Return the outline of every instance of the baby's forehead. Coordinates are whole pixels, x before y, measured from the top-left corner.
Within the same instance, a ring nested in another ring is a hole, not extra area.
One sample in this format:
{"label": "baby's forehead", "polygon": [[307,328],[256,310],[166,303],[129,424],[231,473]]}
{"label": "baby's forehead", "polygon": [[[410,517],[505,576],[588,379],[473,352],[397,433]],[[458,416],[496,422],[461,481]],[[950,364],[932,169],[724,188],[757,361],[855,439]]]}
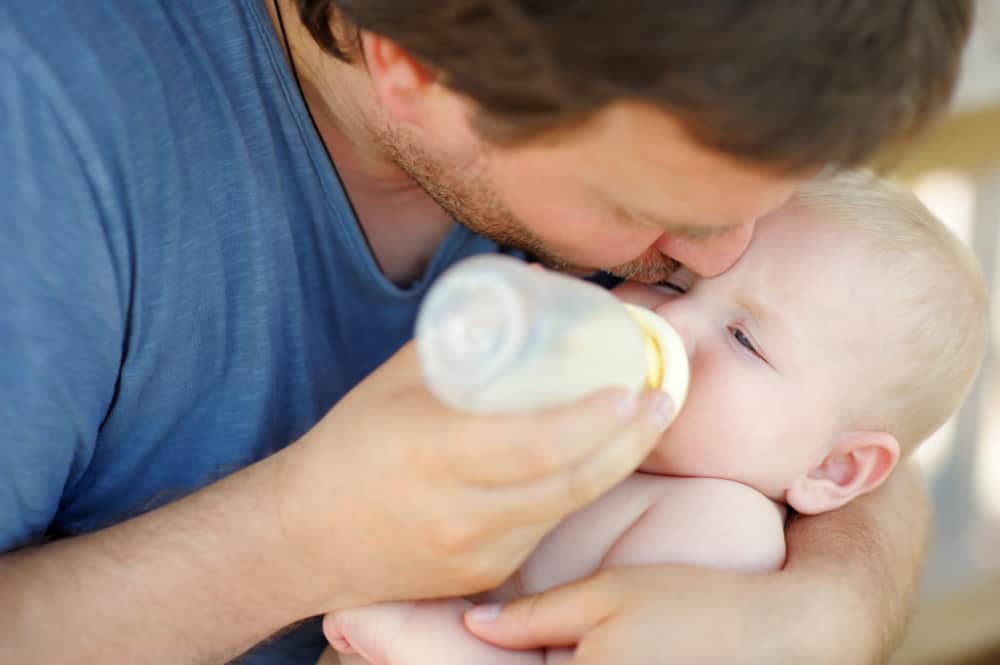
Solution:
{"label": "baby's forehead", "polygon": [[800,325],[808,327],[815,341],[829,337],[832,343],[853,339],[858,332],[890,329],[904,301],[895,282],[892,265],[904,258],[881,255],[862,231],[807,215],[800,214],[776,220],[772,226],[762,225],[760,237],[755,239],[731,277],[735,288],[746,288],[753,298],[763,301]]}
{"label": "baby's forehead", "polygon": [[766,275],[768,285],[793,287],[807,290],[820,286],[829,287],[838,282],[848,288],[851,281],[844,278],[871,264],[877,263],[877,258],[873,255],[871,242],[859,230],[807,210],[793,209],[765,219],[760,223],[745,253],[734,267],[743,272]]}

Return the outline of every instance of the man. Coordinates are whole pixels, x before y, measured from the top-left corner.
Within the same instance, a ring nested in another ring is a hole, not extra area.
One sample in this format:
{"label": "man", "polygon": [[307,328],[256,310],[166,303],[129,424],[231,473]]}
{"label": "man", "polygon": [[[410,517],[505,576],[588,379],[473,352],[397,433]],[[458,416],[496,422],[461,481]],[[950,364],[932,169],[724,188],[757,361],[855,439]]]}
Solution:
{"label": "man", "polygon": [[[365,2],[224,0],[66,3],[17,0],[0,9],[0,199],[5,201],[0,259],[0,354],[0,551],[0,643],[9,662],[221,663],[299,620],[345,607],[387,600],[469,594],[502,580],[556,523],[631,473],[651,447],[672,406],[650,394],[637,399],[608,390],[569,408],[517,418],[474,418],[450,412],[427,395],[407,341],[419,300],[432,278],[461,257],[510,245],[578,274],[599,268],[646,281],[660,280],[678,261],[703,274],[720,273],[741,254],[758,219],[820,168],[861,163],[878,147],[927,123],[949,97],[971,15],[968,2],[501,2]],[[923,498],[913,473],[853,509],[792,524],[785,572],[752,578],[670,567],[635,568],[599,575],[470,624],[486,638],[511,646],[578,644],[576,663],[733,662],[861,662],[879,659],[900,632],[921,549],[926,519],[895,514]],[[252,663],[312,662],[323,645],[315,621],[245,657]]]}

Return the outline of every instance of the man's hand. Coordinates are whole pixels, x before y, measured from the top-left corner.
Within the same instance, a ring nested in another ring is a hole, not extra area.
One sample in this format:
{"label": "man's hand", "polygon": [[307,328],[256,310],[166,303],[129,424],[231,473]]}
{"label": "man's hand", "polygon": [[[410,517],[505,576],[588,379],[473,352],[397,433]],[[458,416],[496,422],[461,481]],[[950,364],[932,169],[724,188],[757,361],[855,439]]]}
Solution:
{"label": "man's hand", "polygon": [[282,469],[277,494],[283,503],[280,512],[302,572],[319,591],[328,584],[327,605],[316,607],[317,612],[382,601],[464,595],[495,586],[509,576],[559,520],[596,498],[634,470],[654,445],[673,408],[669,401],[651,393],[638,400],[620,391],[605,391],[574,406],[534,415],[485,417],[460,414],[437,402],[423,385],[413,345],[409,344],[347,395],[315,428],[293,446],[274,457]]}
{"label": "man's hand", "polygon": [[[466,614],[466,625],[482,639],[513,649],[578,645],[572,665],[705,665],[749,663],[815,662],[796,658],[785,631],[795,627],[783,624],[772,606],[764,605],[747,610],[752,602],[780,603],[777,608],[783,616],[787,604],[804,601],[806,593],[779,594],[768,586],[778,578],[771,575],[752,576],[705,568],[682,566],[642,566],[607,569],[583,580],[510,604],[495,620],[489,618],[495,607],[484,606]],[[485,620],[476,620],[479,612],[485,615]]]}
{"label": "man's hand", "polygon": [[[534,416],[474,418],[458,414],[437,403],[424,388],[410,344],[346,396],[315,428],[289,447],[178,501],[101,531],[0,556],[0,605],[13,620],[0,622],[0,661],[23,663],[219,663],[229,660],[282,627],[311,615],[389,599],[458,595],[491,587],[511,573],[561,517],[589,502],[633,471],[654,444],[671,407],[646,396],[638,400],[607,392],[570,407]],[[39,640],[37,635],[59,635],[58,640]]]}
{"label": "man's hand", "polygon": [[495,616],[499,608],[483,607],[467,613],[466,626],[483,640],[512,649],[578,645],[572,665],[691,665],[730,663],[770,665],[774,663],[862,664],[883,662],[902,635],[924,542],[927,510],[916,469],[904,467],[883,489],[834,513],[797,520],[789,530],[789,560],[784,570],[773,574],[745,575],[700,568],[661,566],[608,569],[582,580],[512,603]]}

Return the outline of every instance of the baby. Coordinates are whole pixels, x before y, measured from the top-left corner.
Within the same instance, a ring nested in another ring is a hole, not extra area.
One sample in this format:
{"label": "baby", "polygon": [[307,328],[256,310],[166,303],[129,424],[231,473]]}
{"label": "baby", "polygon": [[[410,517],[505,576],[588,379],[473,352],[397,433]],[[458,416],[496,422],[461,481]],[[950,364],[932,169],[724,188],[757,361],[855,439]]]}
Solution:
{"label": "baby", "polygon": [[[986,289],[972,254],[909,193],[867,173],[843,173],[805,185],[790,202],[760,223],[745,254],[726,274],[700,279],[681,271],[664,287],[625,284],[616,291],[623,299],[650,307],[672,323],[684,340],[690,358],[692,379],[685,406],[637,472],[588,507],[565,519],[503,586],[473,598],[381,604],[329,615],[323,626],[343,665],[554,665],[572,660],[572,650],[507,651],[482,642],[465,630],[462,613],[475,603],[504,602],[587,576],[604,567],[669,563],[696,564],[751,572],[776,570],[784,564],[786,509],[809,515],[833,510],[880,485],[900,460],[955,412],[972,381],[986,345]],[[337,662],[329,651],[320,663]]]}

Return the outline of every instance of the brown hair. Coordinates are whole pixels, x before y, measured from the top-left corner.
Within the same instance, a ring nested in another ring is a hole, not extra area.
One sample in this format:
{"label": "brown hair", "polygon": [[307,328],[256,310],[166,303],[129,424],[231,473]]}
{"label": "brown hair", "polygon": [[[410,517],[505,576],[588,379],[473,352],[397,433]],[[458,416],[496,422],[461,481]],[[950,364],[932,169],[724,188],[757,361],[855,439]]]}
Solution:
{"label": "brown hair", "polygon": [[848,166],[864,163],[880,145],[919,130],[945,106],[953,88],[972,17],[972,0],[504,0],[298,0],[301,18],[321,47],[349,60],[361,29],[390,38],[438,73],[445,86],[472,99],[480,109],[474,123],[485,138],[497,143],[513,143],[582,123],[613,101],[632,100],[652,104],[679,119],[696,141],[731,155],[788,172],[825,165]]}

